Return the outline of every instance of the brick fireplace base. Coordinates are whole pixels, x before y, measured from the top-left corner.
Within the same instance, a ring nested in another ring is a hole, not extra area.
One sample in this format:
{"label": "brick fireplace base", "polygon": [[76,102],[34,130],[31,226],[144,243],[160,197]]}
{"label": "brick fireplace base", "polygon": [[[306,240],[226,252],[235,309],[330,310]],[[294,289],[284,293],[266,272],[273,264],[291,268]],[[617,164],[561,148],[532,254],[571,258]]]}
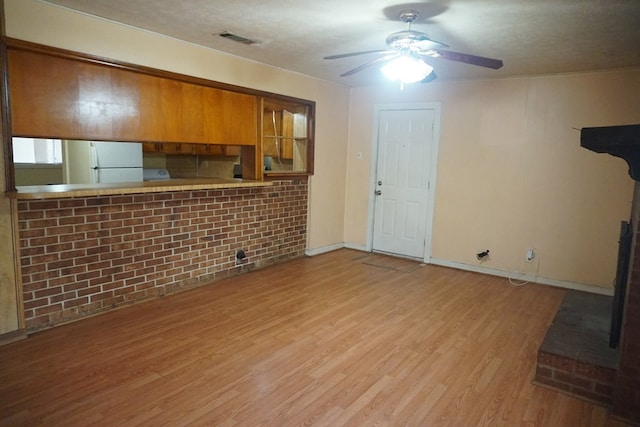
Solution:
{"label": "brick fireplace base", "polygon": [[600,153],[606,153],[624,159],[629,167],[629,173],[635,182],[630,221],[633,231],[631,247],[630,266],[628,272],[619,272],[617,279],[624,278],[628,279],[622,320],[621,337],[619,348],[620,353],[613,393],[612,415],[640,426],[640,237],[640,124],[630,125],[583,128],[581,132],[581,146]]}
{"label": "brick fireplace base", "polygon": [[607,406],[612,405],[614,384],[616,378],[618,354],[616,350],[609,347],[609,331],[612,297],[573,291],[568,291],[539,350],[534,382],[586,400]]}

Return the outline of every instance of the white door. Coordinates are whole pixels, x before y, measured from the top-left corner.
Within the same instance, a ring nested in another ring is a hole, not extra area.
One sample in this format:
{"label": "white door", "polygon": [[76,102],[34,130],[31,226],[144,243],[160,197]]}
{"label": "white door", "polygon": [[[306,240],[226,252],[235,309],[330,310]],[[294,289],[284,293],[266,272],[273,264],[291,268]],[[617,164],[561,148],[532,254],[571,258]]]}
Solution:
{"label": "white door", "polygon": [[416,258],[424,258],[429,196],[429,181],[431,174],[431,160],[434,137],[434,110],[383,110],[379,112],[377,166],[375,184],[374,221],[372,250]]}

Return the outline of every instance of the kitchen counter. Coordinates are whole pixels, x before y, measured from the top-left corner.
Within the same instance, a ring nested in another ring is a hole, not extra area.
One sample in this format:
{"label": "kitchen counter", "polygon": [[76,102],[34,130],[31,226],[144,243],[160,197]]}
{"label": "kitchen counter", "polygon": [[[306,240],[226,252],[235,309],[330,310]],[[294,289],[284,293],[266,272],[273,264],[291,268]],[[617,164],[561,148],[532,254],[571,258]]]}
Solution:
{"label": "kitchen counter", "polygon": [[129,183],[93,184],[70,184],[26,186],[18,186],[16,191],[6,191],[6,197],[17,199],[41,199],[111,195],[153,193],[161,192],[218,189],[260,187],[272,186],[274,182],[264,181],[256,181],[237,179],[207,178],[197,178],[193,179],[175,179],[155,181],[149,181]]}

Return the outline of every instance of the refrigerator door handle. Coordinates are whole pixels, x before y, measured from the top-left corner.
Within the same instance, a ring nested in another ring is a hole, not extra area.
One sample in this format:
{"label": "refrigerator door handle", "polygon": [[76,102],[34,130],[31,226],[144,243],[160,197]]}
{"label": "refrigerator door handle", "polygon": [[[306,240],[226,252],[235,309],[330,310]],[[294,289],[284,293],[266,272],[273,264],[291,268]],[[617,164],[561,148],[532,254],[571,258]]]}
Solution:
{"label": "refrigerator door handle", "polygon": [[90,146],[90,168],[94,170],[98,168],[98,156],[97,149],[93,143],[91,143]]}
{"label": "refrigerator door handle", "polygon": [[92,143],[89,144],[90,164],[90,171],[89,169],[90,177],[90,182],[93,184],[99,183],[98,157],[97,147]]}

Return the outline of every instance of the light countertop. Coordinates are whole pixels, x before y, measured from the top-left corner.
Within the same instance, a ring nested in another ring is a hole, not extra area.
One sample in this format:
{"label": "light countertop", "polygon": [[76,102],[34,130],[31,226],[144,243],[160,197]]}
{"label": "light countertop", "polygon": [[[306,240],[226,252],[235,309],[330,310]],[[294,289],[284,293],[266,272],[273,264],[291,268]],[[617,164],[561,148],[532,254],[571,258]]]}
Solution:
{"label": "light countertop", "polygon": [[272,186],[273,182],[265,181],[256,181],[237,179],[207,178],[197,178],[195,179],[177,179],[128,183],[92,184],[70,184],[26,186],[18,186],[16,191],[9,191],[5,193],[7,197],[18,199],[40,199],[110,195],[133,194],[214,189],[260,187]]}

